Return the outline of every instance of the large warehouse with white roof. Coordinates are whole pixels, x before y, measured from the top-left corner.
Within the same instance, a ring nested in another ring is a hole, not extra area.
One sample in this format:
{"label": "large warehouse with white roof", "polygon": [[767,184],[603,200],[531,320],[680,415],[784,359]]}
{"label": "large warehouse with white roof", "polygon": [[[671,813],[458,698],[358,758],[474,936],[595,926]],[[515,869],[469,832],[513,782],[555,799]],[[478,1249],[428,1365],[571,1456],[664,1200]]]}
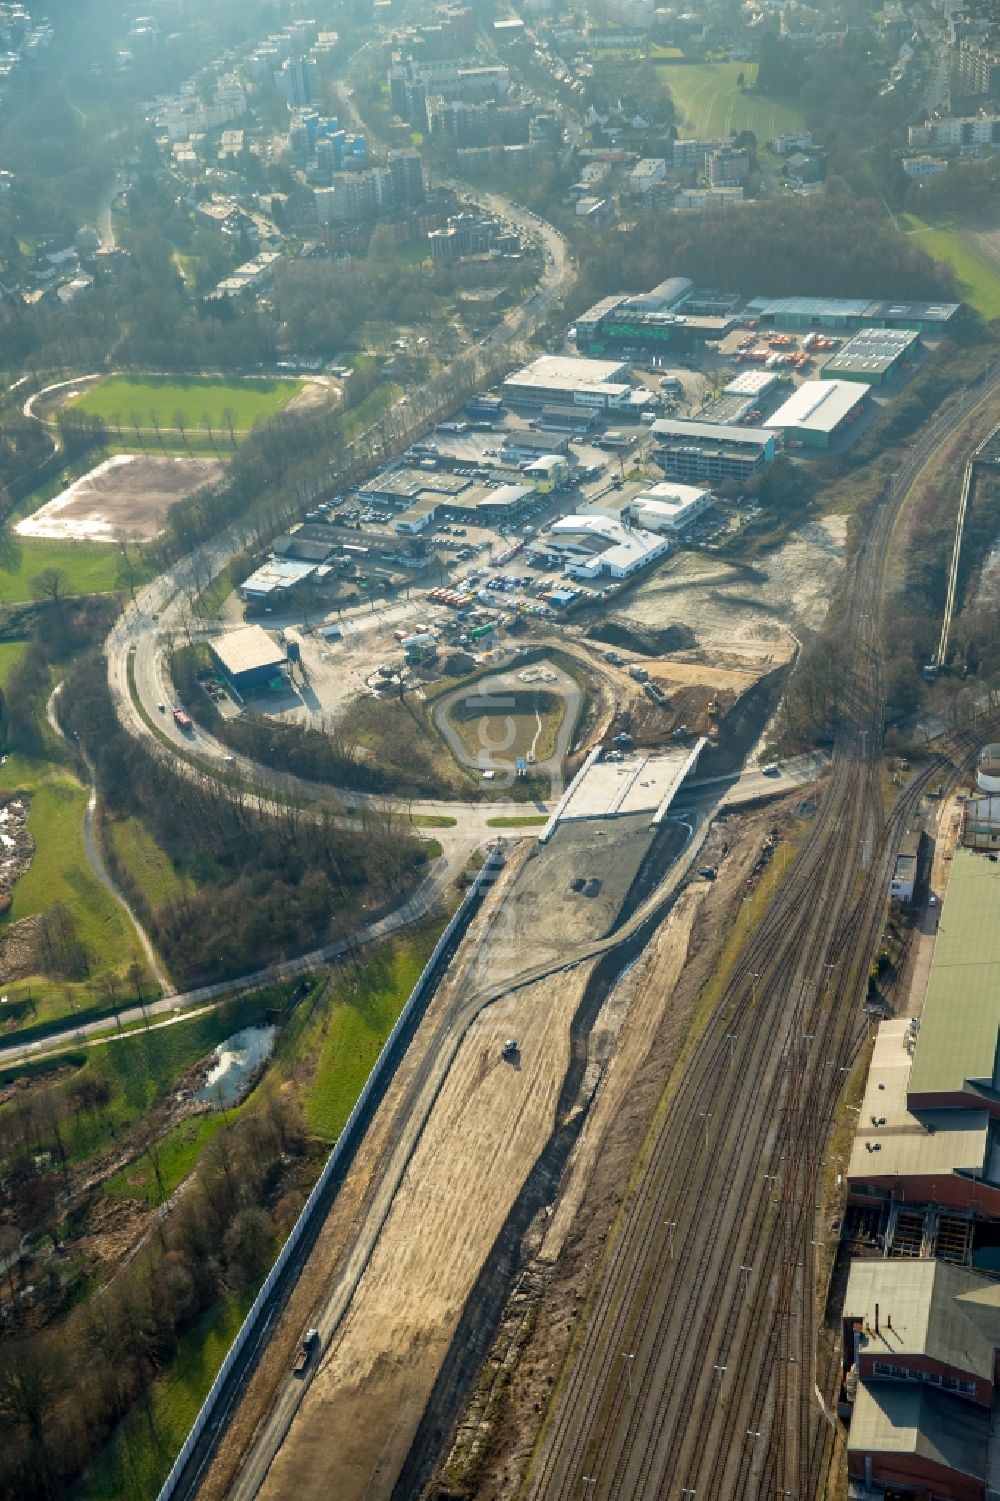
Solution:
{"label": "large warehouse with white roof", "polygon": [[768,419],[768,427],[782,432],[787,445],[827,449],[836,434],[859,415],[869,389],[852,381],[836,380],[814,380],[804,382]]}

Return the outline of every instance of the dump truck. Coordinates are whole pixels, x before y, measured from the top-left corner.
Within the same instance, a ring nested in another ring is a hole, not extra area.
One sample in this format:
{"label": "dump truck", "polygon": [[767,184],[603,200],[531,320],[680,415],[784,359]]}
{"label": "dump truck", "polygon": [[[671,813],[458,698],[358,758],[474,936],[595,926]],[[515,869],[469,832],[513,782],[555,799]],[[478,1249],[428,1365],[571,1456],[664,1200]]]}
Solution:
{"label": "dump truck", "polygon": [[310,1362],[313,1353],[319,1343],[319,1331],[315,1328],[309,1328],[303,1338],[293,1366],[293,1375],[300,1376],[304,1374]]}

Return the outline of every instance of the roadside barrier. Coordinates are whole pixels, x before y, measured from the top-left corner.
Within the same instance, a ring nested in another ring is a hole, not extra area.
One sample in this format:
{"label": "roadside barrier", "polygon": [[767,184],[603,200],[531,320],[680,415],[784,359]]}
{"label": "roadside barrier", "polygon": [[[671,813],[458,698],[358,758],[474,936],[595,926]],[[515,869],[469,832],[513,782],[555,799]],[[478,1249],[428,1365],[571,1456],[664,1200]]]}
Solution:
{"label": "roadside barrier", "polygon": [[348,1163],[366,1130],[372,1108],[377,1104],[405,1050],[403,1042],[419,1007],[431,997],[442,965],[457,937],[462,936],[478,909],[485,889],[504,866],[503,844],[498,840],[435,946],[378,1057],[346,1123],[314,1187],[233,1342],[186,1439],[160,1491],[157,1501],[167,1501],[180,1493],[188,1465],[203,1434],[213,1421],[228,1379],[251,1338],[269,1321],[293,1285],[299,1269],[288,1275],[290,1264],[319,1214],[325,1214],[336,1197],[338,1171]]}

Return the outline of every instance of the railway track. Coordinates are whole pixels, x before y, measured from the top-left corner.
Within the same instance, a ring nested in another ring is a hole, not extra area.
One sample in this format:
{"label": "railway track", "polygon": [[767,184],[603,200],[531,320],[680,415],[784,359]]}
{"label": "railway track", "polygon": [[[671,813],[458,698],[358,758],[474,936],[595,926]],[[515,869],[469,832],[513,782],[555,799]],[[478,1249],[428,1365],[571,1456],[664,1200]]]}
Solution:
{"label": "railway track", "polygon": [[941,446],[1000,386],[999,369],[931,424],[887,486],[848,580],[843,631],[852,656],[842,721],[820,810],[786,880],[751,936],[682,1077],[647,1138],[644,1163],[612,1234],[523,1489],[535,1501],[574,1497],[753,1501],[777,1495],[807,1501],[820,1493],[834,1433],[827,1406],[837,1378],[835,1354],[817,1371],[816,1240],[824,1154],[837,1100],[868,1032],[863,1005],[869,969],[882,929],[890,865],[905,825],[927,785],[972,760],[979,736],[957,735],[884,813],[879,765],[883,728],[880,641],[884,580],[895,524],[912,482]]}

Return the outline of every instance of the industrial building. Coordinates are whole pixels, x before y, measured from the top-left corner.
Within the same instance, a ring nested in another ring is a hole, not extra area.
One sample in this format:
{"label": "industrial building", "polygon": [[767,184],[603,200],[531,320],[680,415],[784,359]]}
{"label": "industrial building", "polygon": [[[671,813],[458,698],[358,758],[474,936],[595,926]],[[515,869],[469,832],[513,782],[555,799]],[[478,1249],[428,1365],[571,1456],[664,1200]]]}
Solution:
{"label": "industrial building", "polygon": [[567,454],[569,447],[569,438],[550,432],[528,430],[509,431],[502,436],[500,458],[503,463],[518,464],[532,461],[543,454]]}
{"label": "industrial building", "polygon": [[1000,927],[1000,865],[962,846],[955,849],[920,1020],[891,1019],[880,1024],[847,1175],[850,1203],[880,1211],[878,1232],[891,1255],[928,1255],[945,1243],[952,1258],[975,1265],[979,1254],[975,1240],[975,1225],[981,1219],[1000,1220]]}
{"label": "industrial building", "polygon": [[821,378],[860,382],[878,386],[884,385],[903,364],[912,361],[920,341],[920,335],[916,330],[882,329],[869,328],[859,331],[836,352],[829,359],[821,371]]}
{"label": "industrial building", "polygon": [[259,625],[249,625],[208,642],[209,652],[221,674],[232,689],[241,695],[260,687],[266,686],[281,676],[286,663],[286,654]]}
{"label": "industrial building", "polygon": [[890,899],[907,904],[912,901],[919,876],[922,848],[924,841],[920,833],[915,830],[905,835],[895,861],[890,882]]}
{"label": "industrial building", "polygon": [[680,533],[713,504],[712,490],[704,487],[671,482],[662,482],[637,495],[630,501],[623,514],[642,529],[659,533],[667,532]]}
{"label": "industrial building", "polygon": [[765,398],[777,388],[780,382],[780,377],[771,371],[761,370],[757,371],[744,371],[723,387],[723,393],[727,395],[745,397],[755,401]]}
{"label": "industrial building", "polygon": [[849,381],[831,379],[806,381],[768,418],[768,427],[782,432],[786,445],[822,449],[828,448],[836,435],[859,416],[869,388]]}
{"label": "industrial building", "polygon": [[240,586],[241,597],[247,602],[262,601],[290,591],[316,577],[320,565],[312,562],[272,558],[247,578]]}
{"label": "industrial building", "polygon": [[654,287],[649,293],[631,296],[623,294],[603,299],[576,320],[577,347],[599,355],[606,347],[624,347],[660,351],[665,347],[680,351],[692,350],[707,341],[720,339],[738,325],[734,310],[740,300],[736,294],[701,291],[686,277],[671,277]]}
{"label": "industrial building", "polygon": [[553,523],[549,535],[537,542],[531,550],[562,558],[564,570],[569,576],[583,580],[592,580],[603,575],[617,579],[627,579],[668,553],[669,541],[647,531],[634,529],[608,513],[592,512],[565,516]]}
{"label": "industrial building", "polygon": [[626,365],[615,361],[544,355],[506,378],[503,387],[506,400],[523,406],[542,407],[551,402],[562,402],[599,409],[616,409],[625,405],[633,392],[628,382]]}
{"label": "industrial building", "polygon": [[763,327],[786,327],[792,329],[821,329],[899,328],[941,334],[960,309],[960,304],[876,301],[808,297],[760,298],[750,299],[743,311],[743,316],[754,319]]}
{"label": "industrial building", "polygon": [[850,1416],[847,1446],[849,1479],[862,1495],[983,1501],[996,1494],[998,1481],[996,1447],[991,1438],[1000,1345],[1000,1282],[942,1260],[855,1260],[851,1270],[844,1303],[843,1338],[844,1389]]}
{"label": "industrial building", "polygon": [[657,447],[657,457],[669,477],[692,483],[703,480],[714,484],[730,478],[746,483],[775,457],[775,433],[768,431],[754,430],[738,426],[720,426],[682,419],[661,419],[651,424],[650,430]]}

